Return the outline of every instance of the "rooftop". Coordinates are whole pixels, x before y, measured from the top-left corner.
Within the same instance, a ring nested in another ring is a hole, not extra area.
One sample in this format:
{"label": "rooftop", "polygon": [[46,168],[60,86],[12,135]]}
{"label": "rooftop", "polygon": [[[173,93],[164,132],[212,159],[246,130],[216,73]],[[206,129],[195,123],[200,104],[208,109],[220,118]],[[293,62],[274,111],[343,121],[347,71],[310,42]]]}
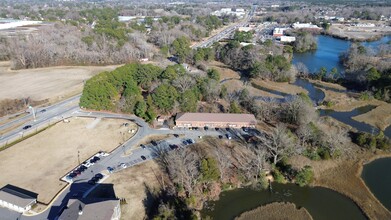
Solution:
{"label": "rooftop", "polygon": [[254,115],[252,114],[243,114],[221,113],[178,113],[176,117],[176,121],[197,121],[201,122],[218,123],[224,122],[239,123],[244,123],[242,122],[256,124],[256,119]]}
{"label": "rooftop", "polygon": [[58,219],[61,220],[90,220],[92,219],[97,220],[110,220],[114,213],[115,209],[119,203],[119,199],[82,199],[80,200],[76,199],[72,199],[68,201],[67,207],[63,212]]}
{"label": "rooftop", "polygon": [[19,207],[23,207],[23,208],[29,205],[35,201],[36,199],[38,194],[33,193],[17,187],[11,185],[7,185],[0,189],[0,200],[10,203]]}

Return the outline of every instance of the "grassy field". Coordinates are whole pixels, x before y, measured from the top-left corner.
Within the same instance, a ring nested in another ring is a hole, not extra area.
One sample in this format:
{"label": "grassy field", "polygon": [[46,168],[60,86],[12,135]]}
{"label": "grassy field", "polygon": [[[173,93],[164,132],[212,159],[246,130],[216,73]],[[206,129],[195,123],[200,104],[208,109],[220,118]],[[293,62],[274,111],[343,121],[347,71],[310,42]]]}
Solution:
{"label": "grassy field", "polygon": [[277,82],[262,80],[252,80],[253,83],[259,86],[263,87],[267,89],[283,92],[283,93],[295,95],[299,93],[303,93],[308,94],[308,91],[298,86],[284,82]]}
{"label": "grassy field", "polygon": [[387,128],[387,127],[391,125],[391,103],[381,102],[376,108],[364,114],[353,117],[353,119],[358,121],[367,123],[373,126],[378,127],[383,130]]}
{"label": "grassy field", "polygon": [[[44,203],[48,203],[52,198],[61,188],[66,184],[59,179],[78,164],[77,151],[80,151],[80,161],[87,159],[95,153],[101,150],[106,151],[111,151],[116,147],[125,139],[129,138],[132,134],[127,132],[128,127],[120,126],[127,120],[104,119],[96,120],[89,118],[72,118],[69,123],[59,123],[52,127],[5,150],[0,152],[0,187],[8,184],[12,184],[32,191],[38,193],[38,200]],[[120,132],[125,133],[124,137]],[[136,125],[131,124],[132,127]]]}
{"label": "grassy field", "polygon": [[9,66],[9,62],[0,62],[0,80],[2,83],[0,90],[0,100],[5,99],[17,99],[29,97],[34,100],[42,100],[49,99],[49,101],[56,101],[68,96],[77,94],[81,92],[83,87],[83,81],[102,71],[111,70],[115,69],[118,66],[83,66],[69,67],[65,66],[33,69],[15,70],[10,70]]}
{"label": "grassy field", "polygon": [[253,220],[257,219],[262,220],[260,219],[271,220],[280,220],[284,219],[295,220],[312,220],[311,216],[306,209],[302,207],[298,210],[295,204],[289,203],[279,203],[275,203],[267,204],[267,205],[259,207],[250,211],[243,213],[238,217],[235,218],[235,220]]}

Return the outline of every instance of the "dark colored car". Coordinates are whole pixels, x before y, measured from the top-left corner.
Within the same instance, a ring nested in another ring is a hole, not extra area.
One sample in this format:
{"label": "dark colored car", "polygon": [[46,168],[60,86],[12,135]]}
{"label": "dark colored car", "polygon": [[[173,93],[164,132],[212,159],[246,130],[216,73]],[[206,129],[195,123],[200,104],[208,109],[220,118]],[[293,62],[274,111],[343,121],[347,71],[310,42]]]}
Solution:
{"label": "dark colored car", "polygon": [[88,184],[93,185],[97,184],[96,183],[95,181],[91,180],[90,181],[89,179]]}
{"label": "dark colored car", "polygon": [[98,174],[95,174],[95,177],[99,179],[102,179],[103,177],[104,176],[100,173],[96,173]]}
{"label": "dark colored car", "polygon": [[182,143],[185,145],[188,145],[188,143],[185,139]]}
{"label": "dark colored car", "polygon": [[242,127],[242,129],[244,132],[248,132],[250,130],[246,127]]}
{"label": "dark colored car", "polygon": [[219,137],[218,135],[219,139],[223,139],[223,135],[219,135]]}
{"label": "dark colored car", "polygon": [[70,178],[73,178],[77,176],[77,174],[73,172],[68,175]]}
{"label": "dark colored car", "polygon": [[151,143],[153,146],[157,146],[159,144],[155,141],[151,141]]}
{"label": "dark colored car", "polygon": [[96,161],[99,161],[100,159],[100,157],[96,156],[95,156],[92,158]]}
{"label": "dark colored car", "polygon": [[209,128],[206,126],[204,128],[205,131],[208,131]]}
{"label": "dark colored car", "polygon": [[111,167],[107,167],[107,169],[111,174],[114,170],[115,169]]}
{"label": "dark colored car", "polygon": [[99,178],[94,176],[94,177],[91,178],[92,181],[97,182],[99,181]]}
{"label": "dark colored car", "polygon": [[231,129],[230,128],[226,128],[226,131],[230,131]]}
{"label": "dark colored car", "polygon": [[178,138],[180,136],[177,134],[173,134],[174,137]]}
{"label": "dark colored car", "polygon": [[25,130],[26,130],[32,127],[31,125],[27,125],[22,128]]}
{"label": "dark colored car", "polygon": [[81,171],[77,169],[72,173],[76,173],[74,174],[79,175],[81,174]]}
{"label": "dark colored car", "polygon": [[142,155],[141,158],[142,160],[146,160],[146,157]]}
{"label": "dark colored car", "polygon": [[46,109],[43,109],[39,112],[43,113],[46,112]]}
{"label": "dark colored car", "polygon": [[168,146],[173,150],[179,148],[177,145],[173,144]]}
{"label": "dark colored car", "polygon": [[221,129],[217,127],[216,126],[215,130],[218,131]]}
{"label": "dark colored car", "polygon": [[86,166],[82,165],[81,164],[80,168],[83,172],[84,171],[88,169]]}
{"label": "dark colored car", "polygon": [[146,149],[146,146],[142,144],[139,146],[143,149]]}

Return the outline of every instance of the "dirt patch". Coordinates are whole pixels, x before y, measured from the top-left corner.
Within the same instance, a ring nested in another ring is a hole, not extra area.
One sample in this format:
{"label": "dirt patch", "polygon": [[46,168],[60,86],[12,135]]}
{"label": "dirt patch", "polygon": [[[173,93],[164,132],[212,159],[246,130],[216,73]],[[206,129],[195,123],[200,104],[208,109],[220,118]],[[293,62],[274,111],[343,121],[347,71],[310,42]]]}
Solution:
{"label": "dirt patch", "polygon": [[341,85],[333,83],[326,82],[318,80],[308,79],[309,81],[310,82],[315,85],[318,85],[322,87],[322,86],[324,87],[340,90],[347,90],[346,88]]}
{"label": "dirt patch", "polygon": [[374,109],[364,114],[363,114],[353,117],[353,119],[358,121],[367,123],[375,127],[377,127],[381,129],[381,130],[385,130],[387,127],[391,125],[391,105],[390,103],[382,102],[381,104]]}
{"label": "dirt patch", "polygon": [[321,88],[318,88],[321,89],[325,94],[325,101],[331,101],[333,104],[331,108],[329,109],[332,109],[336,111],[343,111],[341,112],[351,111],[355,109],[356,108],[368,105],[372,105],[377,106],[384,104],[384,102],[375,99],[369,100],[359,100],[355,98],[350,96],[347,94],[343,92],[338,92],[325,89]]}
{"label": "dirt patch", "polygon": [[99,72],[112,70],[119,66],[88,66],[66,67],[56,67],[32,69],[17,70],[15,71],[8,68],[4,62],[0,66],[0,80],[2,83],[0,90],[0,100],[5,99],[17,99],[29,97],[34,100],[46,100],[44,99],[55,100],[62,99],[63,97],[80,93],[83,87],[83,82]]}
{"label": "dirt patch", "polygon": [[225,85],[229,93],[236,91],[239,91],[246,88],[249,92],[250,96],[258,96],[267,97],[282,98],[284,97],[274,94],[258,89],[255,88],[249,85],[245,85],[242,81],[236,79],[232,79],[227,81],[226,81],[222,84]]}
{"label": "dirt patch", "polygon": [[[87,159],[95,153],[101,150],[110,152],[126,139],[130,138],[132,134],[127,132],[131,128],[120,126],[128,120],[103,119],[92,129],[85,128],[95,120],[88,118],[71,118],[70,123],[59,123],[43,132],[25,140],[5,150],[0,152],[0,186],[11,184],[21,187],[39,194],[38,198],[39,202],[48,203],[59,190],[65,186],[65,183],[59,180],[59,179],[78,164],[77,152],[80,151],[80,160],[82,161]],[[130,123],[131,127],[137,126]]]}
{"label": "dirt patch", "polygon": [[210,63],[209,68],[215,68],[220,74],[220,76],[221,80],[228,79],[240,79],[240,74],[237,72],[231,69],[226,65],[223,63],[217,61],[213,61],[211,62]]}
{"label": "dirt patch", "polygon": [[258,208],[246,212],[241,214],[240,216],[235,218],[235,220],[242,220],[265,219],[290,219],[295,220],[293,219],[302,220],[312,220],[312,218],[308,211],[304,208],[303,207],[299,209],[294,205],[296,204],[288,203],[279,203],[275,202],[277,203],[266,204],[268,205],[258,207]]}
{"label": "dirt patch", "polygon": [[361,177],[362,168],[364,163],[380,157],[391,156],[390,153],[377,151],[377,155],[367,151],[362,152],[359,151],[355,152],[351,152],[348,158],[342,158],[338,160],[318,161],[312,161],[308,159],[300,158],[297,157],[289,161],[296,167],[301,167],[304,165],[309,165],[313,167],[315,178],[313,185],[316,186],[320,186],[332,189],[349,197],[359,206],[370,219],[391,219],[391,214],[376,198],[367,187]]}
{"label": "dirt patch", "polygon": [[149,161],[133,167],[125,169],[117,173],[112,174],[105,182],[107,184],[114,184],[114,190],[117,197],[126,199],[127,204],[123,204],[121,207],[121,219],[142,220],[146,218],[145,206],[143,200],[147,197],[146,186],[156,189],[160,187],[158,179],[160,175],[160,169],[157,163],[153,161]]}
{"label": "dirt patch", "polygon": [[308,91],[298,86],[290,84],[286,82],[276,82],[264,80],[252,80],[252,84],[253,83],[264,88],[276,91],[282,92],[288,94],[295,95],[299,93],[309,94],[308,93]]}

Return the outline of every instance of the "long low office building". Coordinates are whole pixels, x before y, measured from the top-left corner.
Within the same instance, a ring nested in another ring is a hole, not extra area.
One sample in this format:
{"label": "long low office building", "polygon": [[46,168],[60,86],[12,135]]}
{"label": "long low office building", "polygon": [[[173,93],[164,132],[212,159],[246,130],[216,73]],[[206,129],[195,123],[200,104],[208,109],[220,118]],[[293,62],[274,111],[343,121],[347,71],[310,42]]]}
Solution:
{"label": "long low office building", "polygon": [[0,189],[0,206],[3,207],[7,208],[14,211],[22,213],[29,211],[32,207],[37,201],[37,194],[28,191],[11,185],[6,185],[6,186]]}
{"label": "long low office building", "polygon": [[177,127],[217,127],[224,128],[231,127],[229,128],[251,127],[255,127],[257,122],[255,116],[252,114],[242,114],[220,113],[178,113],[175,122]]}

